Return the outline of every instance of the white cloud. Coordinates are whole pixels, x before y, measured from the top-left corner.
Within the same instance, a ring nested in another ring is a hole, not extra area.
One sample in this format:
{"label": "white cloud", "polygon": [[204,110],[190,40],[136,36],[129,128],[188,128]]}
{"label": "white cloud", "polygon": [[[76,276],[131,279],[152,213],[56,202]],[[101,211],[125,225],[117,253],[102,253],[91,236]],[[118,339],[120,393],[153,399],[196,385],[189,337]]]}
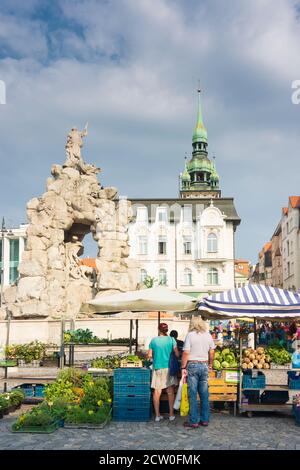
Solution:
{"label": "white cloud", "polygon": [[[256,252],[272,233],[276,219],[289,194],[299,192],[296,179],[300,166],[297,156],[300,108],[291,104],[290,80],[300,78],[300,65],[297,50],[300,32],[294,1],[277,0],[275,9],[272,0],[253,0],[246,2],[226,0],[226,8],[218,1],[120,0],[113,2],[63,0],[58,3],[64,13],[57,27],[49,12],[49,25],[44,17],[32,16],[38,4],[33,1],[25,12],[19,8],[15,17],[5,11],[0,17],[3,27],[0,33],[9,56],[0,60],[0,78],[7,83],[7,105],[1,107],[0,121],[1,139],[0,155],[4,180],[1,186],[1,213],[21,218],[27,198],[42,192],[52,163],[63,161],[66,133],[72,125],[83,126],[87,119],[90,123],[90,132],[83,151],[88,160],[94,161],[103,168],[103,183],[117,185],[122,193],[131,196],[177,196],[177,175],[182,169],[184,152],[191,149],[191,138],[196,112],[195,87],[199,76],[202,82],[204,119],[208,130],[210,155],[216,155],[224,196],[234,196],[244,223],[238,231],[238,256],[255,258]],[[257,212],[270,215],[259,220]],[[14,200],[8,196],[13,187]]]}

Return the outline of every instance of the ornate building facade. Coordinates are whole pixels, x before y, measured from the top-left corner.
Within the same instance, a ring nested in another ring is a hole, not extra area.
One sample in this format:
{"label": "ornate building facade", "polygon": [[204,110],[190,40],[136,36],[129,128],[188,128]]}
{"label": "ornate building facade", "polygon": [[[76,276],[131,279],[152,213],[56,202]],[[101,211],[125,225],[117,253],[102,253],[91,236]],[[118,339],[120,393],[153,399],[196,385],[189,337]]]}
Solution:
{"label": "ornate building facade", "polygon": [[150,278],[159,284],[165,285],[196,297],[211,293],[223,291],[234,287],[234,233],[241,220],[235,210],[233,198],[222,198],[219,183],[219,177],[216,170],[214,161],[209,159],[207,132],[203,122],[200,93],[198,89],[198,108],[196,124],[192,139],[192,154],[190,159],[185,161],[185,167],[179,178],[180,183],[179,197],[174,199],[131,199],[134,216],[129,228],[130,252],[130,257],[136,260],[139,267],[140,284]]}

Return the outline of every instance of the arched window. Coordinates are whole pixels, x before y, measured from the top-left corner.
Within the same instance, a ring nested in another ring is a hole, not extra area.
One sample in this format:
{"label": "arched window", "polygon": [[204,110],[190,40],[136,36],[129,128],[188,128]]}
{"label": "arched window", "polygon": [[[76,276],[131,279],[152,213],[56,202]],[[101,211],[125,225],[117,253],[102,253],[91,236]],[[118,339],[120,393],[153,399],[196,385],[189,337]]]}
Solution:
{"label": "arched window", "polygon": [[144,283],[147,277],[147,275],[148,275],[146,270],[145,269],[141,269],[140,272],[140,282],[143,283]]}
{"label": "arched window", "polygon": [[162,285],[167,285],[167,271],[164,269],[160,269],[159,272],[159,284]]}
{"label": "arched window", "polygon": [[184,285],[188,285],[191,286],[192,284],[192,273],[191,269],[187,268],[185,268],[184,271]]}
{"label": "arched window", "polygon": [[209,268],[207,274],[207,284],[210,285],[217,285],[219,284],[218,271],[216,268]]}
{"label": "arched window", "polygon": [[210,253],[214,253],[218,251],[218,242],[217,237],[214,233],[210,233],[208,236],[207,241],[207,252]]}

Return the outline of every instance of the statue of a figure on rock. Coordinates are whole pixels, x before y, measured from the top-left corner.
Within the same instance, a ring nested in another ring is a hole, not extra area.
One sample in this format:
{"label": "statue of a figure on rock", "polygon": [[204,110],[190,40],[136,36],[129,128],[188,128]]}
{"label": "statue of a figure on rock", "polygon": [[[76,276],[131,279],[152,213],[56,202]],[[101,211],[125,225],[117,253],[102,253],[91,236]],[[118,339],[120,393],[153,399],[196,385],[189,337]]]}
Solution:
{"label": "statue of a figure on rock", "polygon": [[72,128],[67,137],[66,150],[66,155],[67,157],[64,167],[71,167],[76,169],[82,174],[86,174],[99,173],[100,169],[92,165],[85,163],[81,156],[81,149],[83,145],[83,137],[87,136],[87,132],[88,122],[82,131],[79,131],[76,127]]}

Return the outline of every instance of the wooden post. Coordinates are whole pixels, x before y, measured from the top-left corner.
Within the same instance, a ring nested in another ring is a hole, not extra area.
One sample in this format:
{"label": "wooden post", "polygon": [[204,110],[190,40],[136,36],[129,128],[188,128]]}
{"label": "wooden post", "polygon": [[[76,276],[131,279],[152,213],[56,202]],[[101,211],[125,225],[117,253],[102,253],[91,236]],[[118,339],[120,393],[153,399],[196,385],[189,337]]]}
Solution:
{"label": "wooden post", "polygon": [[135,353],[137,353],[138,349],[138,320],[137,318],[135,323],[136,327],[136,342],[135,349]]}
{"label": "wooden post", "polygon": [[256,349],[257,345],[257,327],[256,318],[254,318],[254,349]]}

